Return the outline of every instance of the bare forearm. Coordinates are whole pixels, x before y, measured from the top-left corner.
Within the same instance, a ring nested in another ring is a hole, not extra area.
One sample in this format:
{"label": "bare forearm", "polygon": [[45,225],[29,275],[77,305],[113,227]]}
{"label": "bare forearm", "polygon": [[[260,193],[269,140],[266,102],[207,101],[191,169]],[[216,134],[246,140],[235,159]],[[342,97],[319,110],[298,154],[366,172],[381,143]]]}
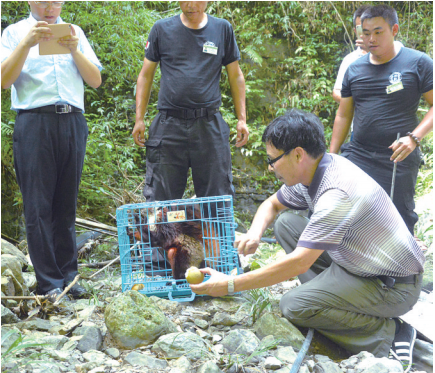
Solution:
{"label": "bare forearm", "polygon": [[236,115],[239,121],[240,120],[246,121],[245,92],[245,82],[243,74],[239,74],[237,77],[230,80],[230,87],[233,100],[235,108]]}
{"label": "bare forearm", "polygon": [[90,86],[94,88],[98,88],[101,84],[102,81],[100,72],[97,66],[95,65],[85,57],[81,51],[77,50],[72,54],[72,56],[81,76],[86,83]]}
{"label": "bare forearm", "polygon": [[341,117],[338,113],[334,121],[333,130],[330,146],[330,153],[334,153],[338,154],[341,146],[344,142],[349,132],[351,121],[346,117]]}
{"label": "bare forearm", "polygon": [[20,42],[17,47],[12,53],[1,65],[1,85],[3,89],[9,88],[18,78],[21,72],[28,55],[30,48],[25,46],[23,42]]}
{"label": "bare forearm", "polygon": [[420,139],[424,138],[425,136],[433,130],[433,106],[431,106],[429,110],[426,114],[421,122],[412,132],[412,133]]}
{"label": "bare forearm", "polygon": [[139,75],[137,82],[136,97],[136,121],[143,120],[146,112],[150,97],[152,84],[154,79],[143,75]]}
{"label": "bare forearm", "polygon": [[249,232],[254,235],[256,235],[260,240],[264,232],[268,227],[275,219],[279,212],[283,210],[277,207],[273,202],[276,198],[276,194],[275,194],[263,202],[259,207],[255,215],[250,227]]}

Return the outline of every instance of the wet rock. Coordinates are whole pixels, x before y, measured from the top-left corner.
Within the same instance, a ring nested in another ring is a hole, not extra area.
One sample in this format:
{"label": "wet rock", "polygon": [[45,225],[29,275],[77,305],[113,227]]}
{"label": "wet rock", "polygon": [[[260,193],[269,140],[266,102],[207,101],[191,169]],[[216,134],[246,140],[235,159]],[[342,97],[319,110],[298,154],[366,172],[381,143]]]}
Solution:
{"label": "wet rock", "polygon": [[124,360],[133,366],[137,366],[146,367],[146,368],[155,370],[158,369],[165,369],[168,365],[166,361],[164,360],[159,359],[134,351],[133,351],[126,356]]}
{"label": "wet rock", "polygon": [[222,341],[223,346],[231,353],[243,354],[248,355],[252,354],[257,348],[260,343],[260,341],[256,335],[252,331],[248,330],[231,330],[228,334]]}
{"label": "wet rock", "polygon": [[173,332],[177,330],[175,325],[167,319],[163,312],[147,297],[136,291],[129,291],[122,294],[111,302],[106,308],[105,313],[105,324],[112,337],[120,347],[130,349],[150,344],[157,340],[161,336]]}
{"label": "wet rock", "polygon": [[161,336],[154,344],[151,351],[156,354],[160,354],[168,358],[177,358],[184,356],[191,360],[195,360],[201,358],[207,351],[207,347],[202,339],[198,335],[188,332],[182,333],[173,333]]}
{"label": "wet rock", "polygon": [[305,339],[301,332],[292,324],[286,319],[280,317],[275,314],[271,313],[264,313],[260,318],[254,325],[254,329],[255,333],[259,338],[263,338],[268,335],[273,335],[275,339],[280,340],[280,345],[285,346],[292,346],[296,348],[300,349]]}

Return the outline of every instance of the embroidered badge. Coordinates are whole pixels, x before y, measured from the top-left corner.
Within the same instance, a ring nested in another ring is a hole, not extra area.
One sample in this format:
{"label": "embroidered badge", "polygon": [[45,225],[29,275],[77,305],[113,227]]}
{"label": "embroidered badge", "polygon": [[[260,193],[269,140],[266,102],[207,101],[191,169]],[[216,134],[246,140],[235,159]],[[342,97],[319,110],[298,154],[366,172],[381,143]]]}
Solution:
{"label": "embroidered badge", "polygon": [[390,75],[389,80],[391,84],[394,84],[402,81],[402,74],[399,72],[394,72]]}

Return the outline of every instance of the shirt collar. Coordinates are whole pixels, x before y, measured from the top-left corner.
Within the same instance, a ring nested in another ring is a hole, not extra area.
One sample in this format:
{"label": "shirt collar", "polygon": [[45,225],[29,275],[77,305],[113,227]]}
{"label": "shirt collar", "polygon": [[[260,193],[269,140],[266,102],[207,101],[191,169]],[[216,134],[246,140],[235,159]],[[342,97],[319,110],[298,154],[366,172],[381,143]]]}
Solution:
{"label": "shirt collar", "polygon": [[308,188],[308,193],[311,199],[314,200],[314,196],[315,197],[326,170],[330,164],[332,160],[332,156],[330,154],[326,153],[325,153],[319,163],[309,187]]}
{"label": "shirt collar", "polygon": [[[38,22],[33,16],[31,12],[28,19],[28,21],[29,21],[33,24],[37,22]],[[58,16],[58,18],[56,20],[55,24],[57,24],[64,23],[60,16]]]}

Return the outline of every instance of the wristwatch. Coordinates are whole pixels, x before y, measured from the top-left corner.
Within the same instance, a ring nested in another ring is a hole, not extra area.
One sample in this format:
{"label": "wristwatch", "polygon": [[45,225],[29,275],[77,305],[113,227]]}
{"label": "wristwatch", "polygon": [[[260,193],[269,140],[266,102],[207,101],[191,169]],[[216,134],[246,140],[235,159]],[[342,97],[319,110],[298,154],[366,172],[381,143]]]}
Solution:
{"label": "wristwatch", "polygon": [[229,280],[228,281],[228,295],[234,295],[234,276],[230,276]]}

